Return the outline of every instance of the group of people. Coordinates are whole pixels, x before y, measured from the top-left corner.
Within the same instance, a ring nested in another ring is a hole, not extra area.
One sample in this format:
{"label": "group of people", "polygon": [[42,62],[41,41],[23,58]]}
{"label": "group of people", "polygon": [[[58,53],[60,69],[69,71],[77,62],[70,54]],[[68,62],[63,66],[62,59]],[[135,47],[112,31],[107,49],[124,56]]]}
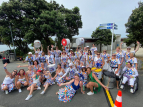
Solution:
{"label": "group of people", "polygon": [[[15,70],[11,73],[7,70],[6,65],[7,67],[7,63],[4,64],[4,69],[6,73],[6,76],[1,86],[1,89],[7,94],[13,90],[17,88],[19,93],[22,92],[21,87],[28,86],[27,90],[30,91],[29,94],[25,100],[29,100],[32,96],[33,91],[39,89],[41,89],[41,85],[43,85],[44,89],[40,94],[44,94],[48,87],[52,85],[56,82],[58,86],[66,85],[65,87],[56,92],[60,101],[67,102],[69,102],[75,94],[76,92],[79,88],[81,89],[81,93],[85,94],[85,87],[90,89],[90,91],[86,94],[88,95],[92,95],[100,91],[100,90],[102,86],[105,90],[109,88],[102,84],[101,79],[102,78],[98,78],[98,74],[93,71],[96,70],[91,68],[96,67],[96,69],[102,69],[102,72],[107,71],[113,72],[116,76],[117,89],[121,88],[122,90],[124,87],[124,85],[128,80],[131,87],[130,91],[132,94],[133,90],[133,87],[135,79],[138,75],[137,68],[137,60],[134,56],[134,54],[138,51],[139,47],[139,42],[137,42],[137,49],[131,52],[131,47],[127,47],[127,51],[123,51],[121,48],[122,42],[120,46],[116,48],[116,52],[112,53],[112,56],[109,55],[106,50],[103,50],[103,53],[98,52],[97,49],[94,44],[91,48],[88,46],[84,47],[77,47],[76,51],[74,52],[70,47],[62,47],[62,50],[59,50],[57,46],[55,50],[53,45],[51,45],[51,50],[49,50],[49,46],[48,45],[47,50],[48,52],[46,56],[43,51],[42,44],[41,46],[41,50],[39,49],[36,50],[34,47],[35,52],[34,56],[30,51],[24,62],[28,62],[28,66],[20,66],[19,64],[18,68],[23,67],[28,67],[28,71],[24,72],[26,71],[23,69],[18,70],[20,71]],[[122,74],[123,76],[123,82],[119,88],[119,81]],[[50,69],[49,65],[52,65],[50,64],[54,64],[56,69]],[[52,76],[52,74],[54,71],[56,75]],[[88,80],[89,77],[89,82]]]}

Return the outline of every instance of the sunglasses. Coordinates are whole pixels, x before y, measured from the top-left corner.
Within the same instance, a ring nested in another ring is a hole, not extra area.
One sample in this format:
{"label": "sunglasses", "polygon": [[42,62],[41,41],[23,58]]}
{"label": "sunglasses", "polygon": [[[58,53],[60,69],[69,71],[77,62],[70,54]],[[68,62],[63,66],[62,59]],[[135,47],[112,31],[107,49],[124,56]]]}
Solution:
{"label": "sunglasses", "polygon": [[101,54],[96,54],[99,55]]}
{"label": "sunglasses", "polygon": [[127,50],[132,50],[129,48],[127,48]]}
{"label": "sunglasses", "polygon": [[102,51],[105,52],[107,51]]}

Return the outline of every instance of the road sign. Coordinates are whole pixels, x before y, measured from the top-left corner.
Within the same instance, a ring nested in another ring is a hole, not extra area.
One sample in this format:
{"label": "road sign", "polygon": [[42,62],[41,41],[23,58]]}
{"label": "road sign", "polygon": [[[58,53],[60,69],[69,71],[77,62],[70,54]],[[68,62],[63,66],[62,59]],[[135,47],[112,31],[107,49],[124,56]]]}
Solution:
{"label": "road sign", "polygon": [[[113,27],[101,27],[98,29],[113,29]],[[115,30],[117,30],[117,27],[114,27]]]}
{"label": "road sign", "polygon": [[100,24],[100,26],[113,26],[113,23],[107,23],[105,24]]}

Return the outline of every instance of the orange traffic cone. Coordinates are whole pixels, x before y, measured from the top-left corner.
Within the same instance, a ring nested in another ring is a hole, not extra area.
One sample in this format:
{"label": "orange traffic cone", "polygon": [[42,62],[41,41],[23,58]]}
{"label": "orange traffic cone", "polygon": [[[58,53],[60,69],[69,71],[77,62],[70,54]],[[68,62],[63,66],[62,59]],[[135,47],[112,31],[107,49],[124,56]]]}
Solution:
{"label": "orange traffic cone", "polygon": [[115,107],[122,107],[122,90],[121,92],[119,89],[118,94],[116,98],[116,100],[114,106]]}

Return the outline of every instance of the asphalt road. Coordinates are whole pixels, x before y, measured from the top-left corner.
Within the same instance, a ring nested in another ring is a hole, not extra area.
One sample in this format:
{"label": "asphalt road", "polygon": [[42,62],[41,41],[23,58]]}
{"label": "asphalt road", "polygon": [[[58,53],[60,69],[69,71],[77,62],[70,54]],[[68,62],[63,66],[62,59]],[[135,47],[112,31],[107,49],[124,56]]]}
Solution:
{"label": "asphalt road", "polygon": [[[42,90],[38,90],[34,91],[33,96],[29,101],[25,101],[25,99],[27,96],[29,92],[29,91],[26,90],[26,87],[22,88],[22,93],[19,93],[18,90],[15,90],[10,93],[7,95],[2,91],[0,91],[0,107],[38,107],[42,106],[40,107],[96,107],[108,107],[108,105],[104,93],[103,88],[99,93],[92,95],[94,96],[89,96],[86,94],[82,95],[79,89],[76,94],[71,101],[72,102],[65,103],[61,102],[58,100],[58,96],[55,94],[61,87],[60,87],[55,84],[55,85],[50,86],[44,95],[40,95],[40,93],[43,89],[43,87],[42,86]],[[135,94],[131,94],[129,91],[129,87],[127,85],[126,89],[122,91],[123,107],[142,107],[143,99],[142,101],[143,91],[143,72],[141,71],[139,71],[139,89]],[[19,68],[15,68],[19,65],[26,65],[26,63],[23,63],[19,61],[16,62],[10,63],[9,63],[7,67],[8,71],[13,71],[11,70],[18,69],[19,71]],[[2,63],[0,63],[0,83],[2,83],[5,76],[5,74]],[[114,89],[110,89],[112,95],[115,100],[118,92],[118,91],[115,87]],[[86,93],[90,90],[86,89]],[[26,72],[27,69],[28,68],[24,68]],[[1,59],[0,61],[2,62]]]}

